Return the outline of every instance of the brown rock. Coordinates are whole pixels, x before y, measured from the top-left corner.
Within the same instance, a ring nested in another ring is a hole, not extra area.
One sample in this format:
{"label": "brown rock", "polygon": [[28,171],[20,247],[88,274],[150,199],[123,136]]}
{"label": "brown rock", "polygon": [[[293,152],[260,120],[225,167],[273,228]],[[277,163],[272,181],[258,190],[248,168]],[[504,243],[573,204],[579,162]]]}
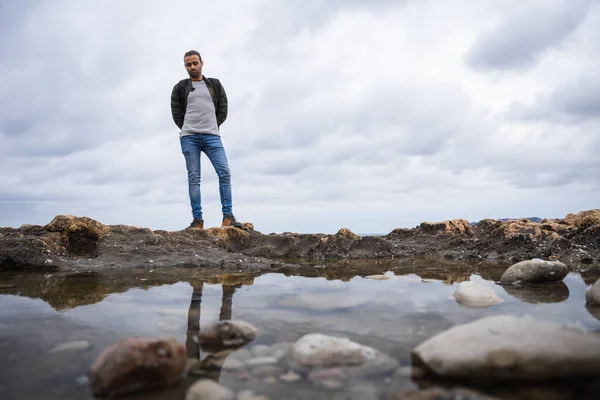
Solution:
{"label": "brown rock", "polygon": [[501,283],[513,283],[518,281],[526,283],[540,283],[557,282],[562,281],[569,272],[567,266],[563,263],[559,261],[547,261],[540,259],[533,259],[521,261],[509,267],[503,274],[500,279]]}
{"label": "brown rock", "polygon": [[238,346],[249,342],[255,338],[258,330],[252,325],[244,321],[234,320],[221,320],[206,329],[201,331],[199,338],[201,343],[206,344],[229,346]]}
{"label": "brown rock", "polygon": [[77,217],[70,215],[58,215],[48,224],[43,228],[47,231],[54,232],[60,232],[65,247],[70,255],[96,257],[98,253],[98,242],[111,232],[111,228],[94,220],[87,217]]}
{"label": "brown rock", "polygon": [[600,209],[594,209],[590,210],[584,211],[574,214],[568,214],[564,220],[569,224],[581,229],[585,229],[592,226],[596,225],[600,225]]}
{"label": "brown rock", "polygon": [[116,343],[105,350],[92,365],[88,374],[92,392],[96,396],[112,396],[150,388],[162,387],[178,382],[186,366],[186,354],[185,347],[172,338],[164,339],[138,338],[131,338]]}
{"label": "brown rock", "polygon": [[455,219],[451,220],[446,220],[442,222],[425,222],[421,223],[417,229],[419,233],[430,234],[447,233],[460,234],[464,234],[473,237],[474,233],[470,226],[468,221],[464,219]]}
{"label": "brown rock", "polygon": [[336,237],[337,236],[348,239],[355,240],[359,240],[360,238],[361,237],[355,234],[350,230],[346,228],[342,228],[336,233]]}

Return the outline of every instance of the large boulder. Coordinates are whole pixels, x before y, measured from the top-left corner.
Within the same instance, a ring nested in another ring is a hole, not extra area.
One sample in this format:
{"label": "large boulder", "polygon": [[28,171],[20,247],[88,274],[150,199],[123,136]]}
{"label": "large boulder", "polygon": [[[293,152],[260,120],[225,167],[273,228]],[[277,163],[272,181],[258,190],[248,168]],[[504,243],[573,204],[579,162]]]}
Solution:
{"label": "large boulder", "polygon": [[474,322],[457,326],[434,336],[416,347],[413,351],[414,363],[425,365],[432,372],[442,377],[457,378],[512,380],[539,380],[576,377],[600,377],[600,334],[530,318],[505,315],[481,318]]}
{"label": "large boulder", "polygon": [[484,284],[471,281],[465,281],[460,283],[459,283],[454,294],[455,300],[460,304],[472,307],[488,307],[495,304],[501,303],[503,300],[490,288]]}
{"label": "large boulder", "polygon": [[549,261],[535,258],[535,259],[521,261],[509,267],[503,274],[499,280],[503,283],[513,283],[517,282],[528,283],[545,283],[562,281],[569,271],[565,264],[557,260]]}
{"label": "large boulder", "polygon": [[47,231],[60,233],[64,246],[70,255],[77,256],[96,257],[98,254],[98,247],[99,241],[105,237],[111,232],[111,228],[99,222],[87,217],[77,217],[70,215],[58,215],[49,223],[43,228]]}
{"label": "large boulder", "polygon": [[178,381],[181,377],[186,365],[186,354],[185,347],[174,339],[131,338],[119,342],[106,349],[96,360],[91,367],[88,374],[92,393],[96,396],[108,396],[112,397],[140,390],[167,386]]}

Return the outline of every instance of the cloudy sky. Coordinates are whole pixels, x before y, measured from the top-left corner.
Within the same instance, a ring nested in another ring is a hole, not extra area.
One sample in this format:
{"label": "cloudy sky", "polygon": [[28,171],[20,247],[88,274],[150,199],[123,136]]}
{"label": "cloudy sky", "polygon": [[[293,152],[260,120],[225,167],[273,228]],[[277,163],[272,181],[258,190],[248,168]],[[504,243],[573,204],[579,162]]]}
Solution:
{"label": "cloudy sky", "polygon": [[[124,224],[171,230],[183,229],[191,220],[185,164],[168,103],[173,84],[187,76],[182,61],[183,52],[195,48],[204,56],[204,75],[220,78],[228,94],[231,112],[221,131],[232,171],[234,211],[239,220],[253,222],[259,232],[335,232],[343,226],[357,233],[386,233],[395,228],[451,218],[556,217],[600,206],[600,2],[585,0],[286,0],[158,1],[0,0],[0,227],[48,223],[57,213],[87,216],[108,224]],[[202,158],[203,202],[206,226],[219,225],[221,216],[216,175],[207,159]]]}

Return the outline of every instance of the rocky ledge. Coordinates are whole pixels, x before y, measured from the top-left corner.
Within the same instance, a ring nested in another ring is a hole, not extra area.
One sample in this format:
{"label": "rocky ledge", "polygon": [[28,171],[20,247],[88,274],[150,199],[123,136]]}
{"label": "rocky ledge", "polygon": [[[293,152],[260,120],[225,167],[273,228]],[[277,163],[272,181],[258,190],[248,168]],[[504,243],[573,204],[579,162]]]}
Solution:
{"label": "rocky ledge", "polygon": [[251,223],[243,223],[243,230],[232,227],[167,231],[121,225],[106,225],[86,217],[59,215],[46,225],[24,225],[18,228],[0,227],[0,270],[71,270],[101,268],[199,267],[217,271],[262,270],[296,265],[294,260],[363,259],[423,258],[513,263],[534,258],[549,260],[559,259],[570,267],[600,263],[600,208],[567,215],[561,219],[545,219],[538,223],[525,219],[503,221],[487,219],[471,224],[462,218],[440,222],[424,222],[412,229],[398,228],[383,236],[360,236],[343,227],[335,234],[302,234],[298,233],[264,234],[257,231]]}

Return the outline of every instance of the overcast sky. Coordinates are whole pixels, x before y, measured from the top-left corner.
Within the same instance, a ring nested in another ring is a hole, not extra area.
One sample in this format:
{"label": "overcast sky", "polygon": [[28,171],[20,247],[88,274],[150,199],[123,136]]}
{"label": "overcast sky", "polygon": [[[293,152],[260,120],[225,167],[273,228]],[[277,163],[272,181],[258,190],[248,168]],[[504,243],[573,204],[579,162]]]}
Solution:
{"label": "overcast sky", "polygon": [[[123,224],[170,230],[182,229],[191,222],[185,164],[169,105],[173,84],[187,76],[181,57],[187,50],[196,49],[204,56],[204,75],[221,79],[229,99],[229,117],[220,129],[232,172],[234,213],[240,221],[252,221],[259,232],[335,232],[344,226],[357,233],[386,233],[397,227],[412,227],[423,221],[537,216],[552,218],[600,206],[600,2],[584,0],[285,0],[158,1],[0,0],[0,227],[47,223],[58,214],[88,216],[106,224]],[[202,163],[202,188],[205,224],[214,227],[222,221],[216,174],[205,156]]]}

